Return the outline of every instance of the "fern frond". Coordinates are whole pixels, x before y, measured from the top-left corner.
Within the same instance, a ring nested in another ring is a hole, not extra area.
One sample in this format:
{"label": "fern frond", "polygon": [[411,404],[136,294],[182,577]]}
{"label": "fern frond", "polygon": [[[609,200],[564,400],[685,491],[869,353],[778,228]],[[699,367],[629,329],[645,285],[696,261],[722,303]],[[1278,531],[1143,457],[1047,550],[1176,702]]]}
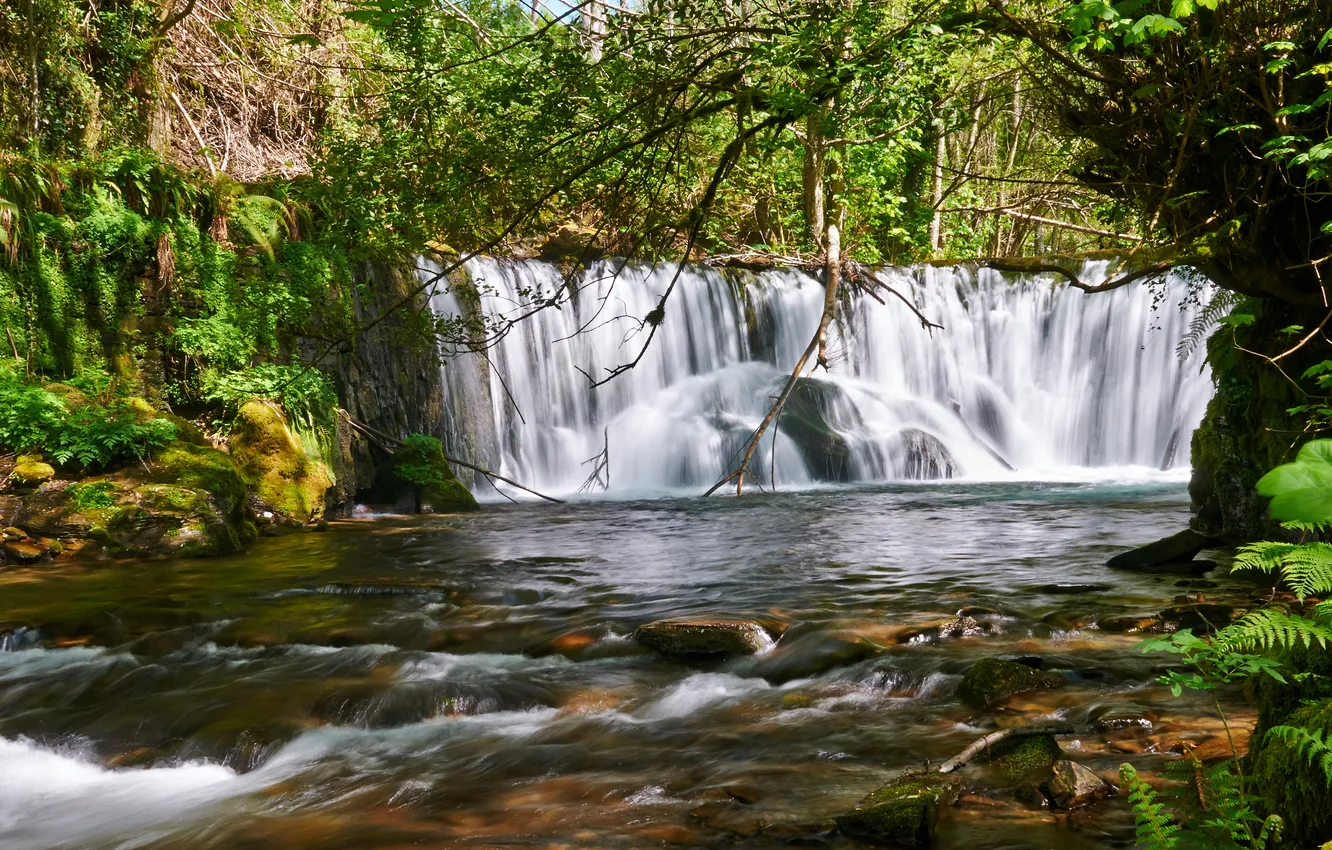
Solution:
{"label": "fern frond", "polygon": [[1276,740],[1295,750],[1298,757],[1307,760],[1310,765],[1321,770],[1328,785],[1332,788],[1332,735],[1324,730],[1312,730],[1295,726],[1274,726],[1266,732],[1265,740]]}
{"label": "fern frond", "polygon": [[1216,642],[1219,647],[1236,650],[1261,649],[1269,651],[1275,649],[1286,649],[1300,645],[1312,648],[1316,644],[1325,649],[1332,640],[1332,627],[1289,613],[1278,608],[1265,608],[1250,612],[1218,633]]}
{"label": "fern frond", "polygon": [[1119,768],[1122,785],[1128,790],[1129,800],[1134,811],[1136,826],[1137,845],[1146,850],[1173,850],[1178,846],[1180,829],[1167,812],[1165,805],[1157,801],[1157,795],[1150,785],[1139,777],[1132,765],[1124,764]]}
{"label": "fern frond", "polygon": [[1284,827],[1284,820],[1278,815],[1272,813],[1264,822],[1254,846],[1254,850],[1265,850],[1270,845],[1274,846],[1281,844]]}
{"label": "fern frond", "polygon": [[1320,595],[1332,591],[1332,544],[1320,542],[1301,544],[1262,542],[1241,547],[1233,563],[1232,571],[1251,569],[1267,572],[1279,571],[1299,600],[1311,595]]}
{"label": "fern frond", "polygon": [[1332,625],[1332,600],[1326,600],[1316,605],[1309,613],[1308,617],[1319,624],[1328,625]]}
{"label": "fern frond", "polygon": [[1193,319],[1187,332],[1177,344],[1176,352],[1180,365],[1184,364],[1192,355],[1202,342],[1206,340],[1216,328],[1219,322],[1240,301],[1240,296],[1228,290],[1218,290],[1203,310]]}

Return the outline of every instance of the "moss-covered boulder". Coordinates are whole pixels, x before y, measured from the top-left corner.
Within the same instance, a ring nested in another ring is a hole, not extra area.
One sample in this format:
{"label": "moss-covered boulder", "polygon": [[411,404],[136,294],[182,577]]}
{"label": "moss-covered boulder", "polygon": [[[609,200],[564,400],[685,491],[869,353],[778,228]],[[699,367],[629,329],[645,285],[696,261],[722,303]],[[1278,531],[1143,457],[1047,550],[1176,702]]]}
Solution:
{"label": "moss-covered boulder", "polygon": [[[1282,839],[1295,847],[1315,847],[1332,837],[1332,786],[1319,759],[1311,760],[1301,753],[1295,741],[1278,735],[1264,734],[1252,737],[1249,770],[1253,778],[1252,786],[1263,798],[1265,805],[1260,809],[1280,814],[1287,824]],[[1281,725],[1322,733],[1324,740],[1332,740],[1332,699],[1325,700],[1297,709],[1284,718]]]}
{"label": "moss-covered boulder", "polygon": [[724,617],[691,617],[655,621],[638,627],[632,635],[638,642],[666,656],[685,659],[754,654],[772,646],[772,638],[760,623],[752,620]]}
{"label": "moss-covered boulder", "polygon": [[965,675],[958,688],[957,694],[962,701],[973,707],[983,709],[994,709],[1014,695],[1037,690],[1061,687],[1066,684],[1065,678],[1055,673],[1036,669],[1021,662],[991,658],[986,658],[975,662]]}
{"label": "moss-covered boulder", "polygon": [[55,478],[55,470],[51,465],[43,461],[41,456],[25,455],[19,457],[11,472],[11,480],[17,485],[23,487],[37,487]]}
{"label": "moss-covered boulder", "polygon": [[479,506],[471,492],[459,481],[444,456],[440,440],[426,435],[415,434],[408,437],[394,455],[393,473],[396,479],[415,488],[417,511],[429,513],[445,513],[477,510]]}
{"label": "moss-covered boulder", "polygon": [[1027,735],[1003,739],[989,749],[989,759],[1003,779],[1009,782],[1018,783],[1048,769],[1063,757],[1063,752],[1053,735]]}
{"label": "moss-covered boulder", "polygon": [[301,526],[317,521],[324,516],[326,503],[325,496],[334,483],[333,475],[327,463],[290,428],[283,412],[276,405],[252,400],[241,407],[233,423],[228,445],[236,467],[251,495],[251,505],[257,515],[284,525]]}
{"label": "moss-covered boulder", "polygon": [[952,803],[960,787],[960,779],[936,774],[907,774],[874,791],[859,802],[853,810],[835,819],[839,830],[844,834],[874,844],[899,847],[927,847],[932,845],[940,806]]}
{"label": "moss-covered boulder", "polygon": [[851,477],[851,450],[846,438],[834,430],[829,420],[838,406],[851,410],[841,396],[841,389],[832,383],[811,378],[799,378],[783,407],[778,423],[778,429],[792,440],[802,455],[811,476],[817,480],[841,482],[849,481]]}
{"label": "moss-covered boulder", "polygon": [[227,452],[183,442],[172,442],[144,464],[73,483],[57,482],[26,497],[20,508],[21,521],[31,534],[86,541],[80,552],[95,556],[156,558],[223,554],[237,550],[254,537],[254,524],[249,520],[245,487]]}

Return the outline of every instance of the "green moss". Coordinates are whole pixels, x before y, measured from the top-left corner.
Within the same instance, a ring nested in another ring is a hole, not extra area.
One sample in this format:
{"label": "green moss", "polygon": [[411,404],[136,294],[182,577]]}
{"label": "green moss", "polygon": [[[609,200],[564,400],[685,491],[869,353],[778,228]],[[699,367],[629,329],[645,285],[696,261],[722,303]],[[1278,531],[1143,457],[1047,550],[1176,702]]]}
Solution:
{"label": "green moss", "polygon": [[413,433],[395,455],[394,473],[400,480],[416,486],[418,504],[421,510],[436,512],[469,511],[478,509],[478,505],[473,495],[459,482],[444,456],[439,439]]}
{"label": "green moss", "polygon": [[1064,756],[1053,736],[1041,735],[1004,739],[990,749],[989,757],[1005,780],[1015,783],[1027,778],[1033,773],[1047,769]]}
{"label": "green moss", "polygon": [[985,657],[973,664],[964,677],[958,688],[958,696],[966,703],[977,708],[990,709],[996,707],[1014,695],[1040,689],[1062,687],[1066,681],[1057,674],[1038,670],[1018,662]]}
{"label": "green moss", "polygon": [[85,511],[109,508],[117,503],[120,493],[119,487],[109,481],[92,481],[73,485],[68,490],[69,506],[76,511]]}
{"label": "green moss", "polygon": [[253,401],[241,406],[233,425],[229,442],[232,456],[242,479],[261,503],[287,521],[303,524],[323,516],[325,507],[325,494],[334,483],[332,474],[323,459],[310,455],[303,443],[290,429],[281,410],[268,403]]}
{"label": "green moss", "polygon": [[205,491],[218,501],[224,513],[239,515],[245,502],[245,486],[230,455],[218,450],[175,440],[155,455],[150,466],[150,480],[155,483],[161,483]]}
{"label": "green moss", "polygon": [[933,776],[908,775],[878,789],[861,800],[853,811],[837,818],[838,829],[844,834],[874,843],[896,846],[925,847],[932,845],[934,829],[937,822],[939,805],[947,800],[955,786],[953,782],[943,777]]}
{"label": "green moss", "polygon": [[[1332,788],[1319,765],[1312,764],[1292,747],[1279,741],[1262,739],[1255,735],[1250,770],[1254,779],[1252,786],[1262,794],[1267,809],[1281,815],[1286,825],[1282,840],[1296,846],[1317,846],[1332,835]],[[1321,731],[1332,739],[1332,699],[1326,699],[1315,704],[1298,709],[1286,717],[1283,724]]]}
{"label": "green moss", "polygon": [[51,465],[39,460],[22,459],[12,468],[12,477],[15,482],[21,485],[33,486],[42,484],[54,478],[55,470]]}

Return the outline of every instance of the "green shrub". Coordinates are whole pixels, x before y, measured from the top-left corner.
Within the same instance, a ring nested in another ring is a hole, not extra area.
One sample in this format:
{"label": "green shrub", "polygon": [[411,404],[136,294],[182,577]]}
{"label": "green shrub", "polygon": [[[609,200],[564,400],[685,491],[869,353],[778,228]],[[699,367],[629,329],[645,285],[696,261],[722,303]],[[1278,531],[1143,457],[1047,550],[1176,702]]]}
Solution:
{"label": "green shrub", "polygon": [[114,396],[108,388],[100,398],[90,398],[80,393],[60,394],[22,377],[17,362],[0,364],[0,446],[16,452],[37,452],[61,465],[75,463],[85,468],[106,466],[117,461],[142,458],[174,439],[177,429],[171,421],[157,417],[129,398]]}

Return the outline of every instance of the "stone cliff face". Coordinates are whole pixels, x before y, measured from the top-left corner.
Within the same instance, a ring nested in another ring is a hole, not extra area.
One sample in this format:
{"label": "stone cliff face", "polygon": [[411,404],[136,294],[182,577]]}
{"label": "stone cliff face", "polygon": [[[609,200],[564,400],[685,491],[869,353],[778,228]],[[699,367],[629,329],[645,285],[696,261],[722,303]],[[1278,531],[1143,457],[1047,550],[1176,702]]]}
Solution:
{"label": "stone cliff face", "polygon": [[[386,437],[400,440],[415,432],[443,439],[446,396],[440,371],[437,349],[428,331],[431,317],[427,294],[414,292],[420,285],[410,266],[363,262],[354,272],[351,312],[357,328],[370,326],[319,365],[334,378],[340,402],[350,420]],[[339,512],[345,514],[354,506],[358,494],[372,500],[406,504],[413,496],[392,478],[388,452],[375,440],[345,421],[340,422],[337,479]]]}

